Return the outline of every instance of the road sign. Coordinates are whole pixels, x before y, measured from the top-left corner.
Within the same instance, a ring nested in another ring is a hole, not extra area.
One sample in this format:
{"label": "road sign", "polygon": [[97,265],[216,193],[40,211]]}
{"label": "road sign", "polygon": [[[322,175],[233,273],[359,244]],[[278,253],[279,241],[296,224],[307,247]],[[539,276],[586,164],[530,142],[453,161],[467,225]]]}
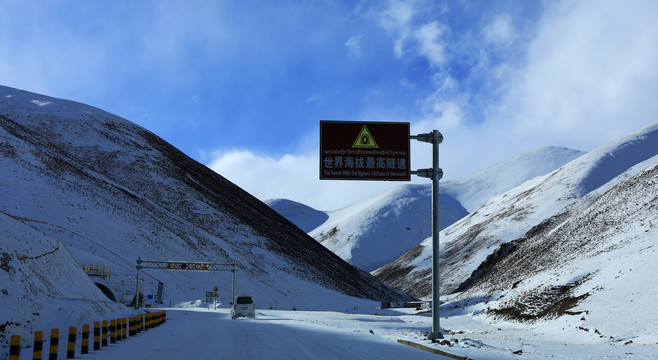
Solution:
{"label": "road sign", "polygon": [[411,173],[410,166],[409,123],[394,122],[320,121],[320,180],[380,180],[409,181]]}
{"label": "road sign", "polygon": [[368,130],[366,125],[364,125],[361,131],[353,143],[352,148],[368,148],[375,149],[379,147],[373,137],[369,130]]}
{"label": "road sign", "polygon": [[210,298],[213,297],[213,292],[206,292],[206,298]]}
{"label": "road sign", "polygon": [[[151,269],[174,270],[208,272],[215,271],[229,271],[233,273],[232,290],[232,298],[235,298],[236,281],[237,263],[222,264],[205,262],[200,262],[164,261],[151,261],[143,260],[139,256],[136,262],[137,262],[137,274],[135,296],[137,297],[140,293],[140,275],[141,269]],[[158,291],[160,294],[163,287],[161,282],[158,283]],[[139,309],[139,301],[134,308]]]}
{"label": "road sign", "polygon": [[166,267],[167,270],[191,271],[209,271],[209,263],[199,262],[188,262],[168,261]]}

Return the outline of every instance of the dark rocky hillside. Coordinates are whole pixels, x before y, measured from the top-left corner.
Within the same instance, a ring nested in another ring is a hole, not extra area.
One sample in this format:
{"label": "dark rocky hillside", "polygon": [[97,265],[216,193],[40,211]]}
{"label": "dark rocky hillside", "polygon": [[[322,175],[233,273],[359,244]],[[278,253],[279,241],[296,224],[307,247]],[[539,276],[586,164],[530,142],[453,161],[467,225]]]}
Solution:
{"label": "dark rocky hillside", "polygon": [[[116,116],[86,105],[0,86],[0,164],[4,169],[0,179],[0,195],[7,200],[0,204],[0,212],[53,240],[60,241],[79,263],[105,264],[112,267],[113,275],[107,284],[117,295],[134,292],[135,261],[139,257],[148,260],[195,260],[223,263],[236,261],[238,268],[238,285],[262,299],[261,306],[311,308],[328,302],[335,305],[348,300],[326,295],[333,291],[353,297],[376,300],[409,299],[406,295],[383,284],[369,274],[346,263],[266,205],[210,169],[187,156],[151,132]],[[173,272],[152,273],[144,281],[160,280],[166,283],[170,300],[187,301],[201,298],[209,280],[190,275]],[[4,252],[11,255],[12,241],[20,241],[20,232],[1,239]],[[221,301],[230,302],[229,292],[223,291]]]}

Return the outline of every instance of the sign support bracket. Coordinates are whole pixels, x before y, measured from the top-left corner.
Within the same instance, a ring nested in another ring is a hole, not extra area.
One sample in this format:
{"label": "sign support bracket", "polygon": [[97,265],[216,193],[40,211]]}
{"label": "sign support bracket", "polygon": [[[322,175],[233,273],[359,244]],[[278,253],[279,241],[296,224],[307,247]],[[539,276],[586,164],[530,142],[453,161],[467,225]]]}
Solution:
{"label": "sign support bracket", "polygon": [[429,336],[432,343],[444,338],[440,328],[440,297],[439,286],[440,284],[439,277],[439,181],[443,177],[443,172],[439,167],[439,145],[443,140],[443,136],[437,129],[429,133],[416,135],[410,135],[410,139],[414,139],[423,142],[432,143],[433,149],[432,168],[426,169],[421,169],[410,172],[413,175],[432,179],[432,331]]}

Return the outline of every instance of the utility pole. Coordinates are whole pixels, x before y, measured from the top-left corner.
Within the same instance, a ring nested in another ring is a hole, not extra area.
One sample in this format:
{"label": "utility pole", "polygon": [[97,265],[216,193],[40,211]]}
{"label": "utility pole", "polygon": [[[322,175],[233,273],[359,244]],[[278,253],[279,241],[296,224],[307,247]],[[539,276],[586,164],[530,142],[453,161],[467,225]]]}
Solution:
{"label": "utility pole", "polygon": [[426,169],[420,169],[411,173],[421,177],[431,178],[432,182],[432,331],[429,337],[432,342],[436,342],[436,340],[444,338],[440,329],[440,319],[439,308],[440,308],[439,275],[439,181],[442,177],[443,173],[439,166],[439,145],[444,140],[442,135],[438,130],[434,130],[428,134],[411,135],[409,139],[415,139],[422,142],[432,143],[433,149],[432,168]]}

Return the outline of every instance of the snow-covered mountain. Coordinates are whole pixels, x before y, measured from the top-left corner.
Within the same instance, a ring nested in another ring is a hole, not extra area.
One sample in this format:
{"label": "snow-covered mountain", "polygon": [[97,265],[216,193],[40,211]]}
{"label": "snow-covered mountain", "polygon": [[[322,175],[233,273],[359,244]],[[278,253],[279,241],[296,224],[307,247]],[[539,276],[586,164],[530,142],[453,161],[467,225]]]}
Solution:
{"label": "snow-covered mountain", "polygon": [[[543,224],[519,239],[501,246],[509,254],[497,258],[474,274],[481,279],[454,299],[457,303],[471,299],[490,299],[485,311],[488,316],[498,319],[535,322],[563,317],[549,325],[567,327],[573,332],[581,332],[598,342],[616,342],[655,345],[658,337],[658,312],[655,308],[658,295],[658,286],[654,281],[658,268],[657,256],[658,236],[658,154],[631,168],[583,197]],[[658,125],[652,135],[647,134],[646,140],[658,147]],[[621,159],[622,155],[611,150],[608,155]],[[576,191],[584,190],[582,180]]]}
{"label": "snow-covered mountain", "polygon": [[[431,235],[431,184],[422,185],[402,185],[361,200],[345,208],[334,211],[324,212],[313,209],[305,205],[286,200],[274,200],[268,203],[275,210],[306,231],[317,240],[345,260],[366,271],[372,271],[393,261]],[[454,180],[442,182],[440,188],[440,228],[443,229],[472,212],[489,198],[511,189],[530,179],[552,171],[583,154],[583,152],[559,147],[542,147],[522,154],[478,172]]]}
{"label": "snow-covered mountain", "polygon": [[480,171],[441,184],[441,195],[448,195],[459,201],[464,208],[470,213],[474,211],[491,198],[522,184],[526,181],[551,172],[584,154],[585,152],[561,147],[547,146],[525,152]]}
{"label": "snow-covered mountain", "polygon": [[[90,106],[0,86],[0,225],[1,292],[0,321],[6,334],[39,325],[39,314],[58,308],[63,317],[73,318],[119,310],[92,284],[96,282],[118,299],[135,293],[136,260],[169,261],[200,261],[237,264],[237,284],[239,291],[254,294],[259,307],[314,309],[344,308],[357,301],[354,297],[378,300],[409,297],[382,284],[369,274],[349,265],[267,206],[211,170],[188,157],[152,133],[126,120]],[[165,285],[165,302],[174,304],[206,298],[205,292],[219,286],[219,301],[229,304],[231,291],[231,274],[142,270],[143,294],[155,294],[158,280]],[[92,280],[74,263],[92,264],[110,268],[109,276]]]}
{"label": "snow-covered mountain", "polygon": [[[656,191],[658,158],[658,123],[581,156],[549,174],[531,180],[503,194],[493,197],[477,210],[441,232],[441,288],[443,294],[467,290],[462,296],[485,301],[500,299],[500,314],[524,318],[557,308],[567,309],[583,300],[586,293],[591,301],[602,301],[609,294],[608,287],[620,293],[629,292],[616,277],[624,278],[632,290],[649,275],[645,271],[656,270],[654,265],[642,269],[653,255],[653,248],[658,242],[657,195]],[[427,297],[431,295],[431,237],[398,259],[374,272],[377,277],[416,296]],[[637,305],[649,300],[644,295],[655,297],[658,287],[652,285],[637,291],[642,298]],[[632,305],[639,313],[643,310]],[[604,285],[611,280],[614,284]]]}
{"label": "snow-covered mountain", "polygon": [[[339,210],[330,212],[328,220],[308,234],[348,262],[366,271],[372,271],[396,259],[431,234],[431,187],[424,185],[402,185],[372,196]],[[440,198],[441,226],[444,227],[466,215],[466,210],[455,200],[447,195]]]}
{"label": "snow-covered mountain", "polygon": [[283,199],[270,199],[263,202],[283,216],[305,232],[309,232],[321,225],[329,218],[329,215],[325,212],[314,209],[311,207],[291,200]]}

